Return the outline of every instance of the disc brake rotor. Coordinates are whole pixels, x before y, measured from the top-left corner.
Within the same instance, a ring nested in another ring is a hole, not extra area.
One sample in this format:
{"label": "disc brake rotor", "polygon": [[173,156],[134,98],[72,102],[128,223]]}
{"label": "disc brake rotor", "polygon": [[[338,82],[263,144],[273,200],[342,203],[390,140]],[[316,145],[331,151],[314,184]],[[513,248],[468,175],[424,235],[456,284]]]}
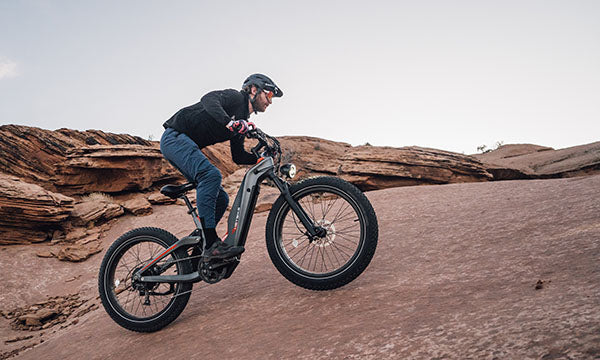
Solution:
{"label": "disc brake rotor", "polygon": [[336,234],[335,225],[326,219],[321,219],[316,222],[316,225],[320,226],[327,231],[325,237],[315,239],[312,243],[316,246],[323,247],[330,246],[335,240]]}

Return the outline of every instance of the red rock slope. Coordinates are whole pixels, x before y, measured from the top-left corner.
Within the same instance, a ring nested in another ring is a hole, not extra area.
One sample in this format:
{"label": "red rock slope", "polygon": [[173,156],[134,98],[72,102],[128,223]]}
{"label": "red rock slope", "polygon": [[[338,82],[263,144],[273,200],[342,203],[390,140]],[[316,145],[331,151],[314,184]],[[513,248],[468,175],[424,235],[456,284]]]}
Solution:
{"label": "red rock slope", "polygon": [[[71,264],[36,258],[31,247],[14,246],[0,253],[1,286],[0,307],[9,310],[47,300],[47,296],[66,297],[77,292],[85,303],[60,324],[32,332],[11,329],[8,319],[0,318],[0,341],[26,336],[32,338],[5,344],[1,352],[40,344],[19,354],[19,359],[111,358],[228,359],[540,359],[594,359],[600,357],[600,271],[600,228],[598,220],[600,175],[566,179],[491,182],[395,188],[366,193],[378,214],[380,230],[379,244],[372,262],[360,278],[340,289],[323,293],[304,290],[285,280],[270,263],[264,241],[265,212],[255,217],[241,264],[231,278],[215,285],[197,285],[185,310],[174,323],[156,334],[140,334],[127,331],[115,324],[101,308],[78,317],[81,309],[94,308],[100,255],[83,263]],[[148,217],[122,217],[103,241],[105,247],[120,234],[136,226],[161,226],[180,236],[188,233],[192,224],[182,207],[164,206]]]}

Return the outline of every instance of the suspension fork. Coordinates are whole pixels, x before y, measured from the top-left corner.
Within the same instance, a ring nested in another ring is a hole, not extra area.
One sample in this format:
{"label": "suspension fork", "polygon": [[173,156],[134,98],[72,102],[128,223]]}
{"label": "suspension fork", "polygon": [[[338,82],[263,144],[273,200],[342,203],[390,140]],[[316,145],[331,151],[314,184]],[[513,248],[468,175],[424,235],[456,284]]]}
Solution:
{"label": "suspension fork", "polygon": [[325,231],[321,226],[316,226],[310,217],[306,213],[304,210],[292,196],[289,190],[289,184],[277,176],[272,170],[269,174],[269,178],[273,181],[282,194],[292,210],[306,229],[309,237],[311,241],[316,238],[321,237],[325,235]]}

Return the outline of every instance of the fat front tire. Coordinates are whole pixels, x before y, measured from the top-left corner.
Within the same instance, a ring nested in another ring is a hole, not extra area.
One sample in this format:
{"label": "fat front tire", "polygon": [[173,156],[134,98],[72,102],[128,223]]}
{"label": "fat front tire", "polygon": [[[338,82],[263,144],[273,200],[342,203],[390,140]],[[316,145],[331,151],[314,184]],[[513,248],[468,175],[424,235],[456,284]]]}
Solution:
{"label": "fat front tire", "polygon": [[266,228],[266,244],[269,255],[274,265],[283,276],[296,285],[313,290],[328,290],[338,288],[352,281],[364,271],[374,255],[378,238],[378,226],[375,211],[366,196],[351,183],[335,177],[317,177],[302,181],[290,187],[290,193],[315,224],[326,230],[326,235],[310,241],[306,230],[282,195],[273,205],[268,217]]}
{"label": "fat front tire", "polygon": [[[98,281],[100,298],[106,311],[115,322],[127,329],[139,332],[153,332],[161,329],[175,320],[184,309],[189,299],[192,283],[180,283],[171,285],[166,283],[138,284],[132,282],[132,274],[147,264],[154,258],[176,243],[178,239],[170,233],[162,229],[149,227],[145,227],[132,230],[119,237],[108,249],[101,264]],[[155,273],[155,275],[165,275],[186,274],[192,272],[192,266],[188,260],[180,261],[188,256],[186,250],[179,249],[155,264],[150,269],[157,269],[169,261],[174,263],[161,273]]]}

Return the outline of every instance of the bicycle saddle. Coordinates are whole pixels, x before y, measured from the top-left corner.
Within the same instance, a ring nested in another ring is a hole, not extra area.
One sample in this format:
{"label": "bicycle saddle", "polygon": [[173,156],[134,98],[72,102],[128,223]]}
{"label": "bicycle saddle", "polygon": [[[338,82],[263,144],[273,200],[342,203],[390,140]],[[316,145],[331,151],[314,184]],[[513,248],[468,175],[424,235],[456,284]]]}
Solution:
{"label": "bicycle saddle", "polygon": [[186,183],[181,185],[169,184],[164,186],[159,190],[162,194],[169,197],[173,199],[177,199],[190,190],[196,188],[197,184],[192,182]]}

